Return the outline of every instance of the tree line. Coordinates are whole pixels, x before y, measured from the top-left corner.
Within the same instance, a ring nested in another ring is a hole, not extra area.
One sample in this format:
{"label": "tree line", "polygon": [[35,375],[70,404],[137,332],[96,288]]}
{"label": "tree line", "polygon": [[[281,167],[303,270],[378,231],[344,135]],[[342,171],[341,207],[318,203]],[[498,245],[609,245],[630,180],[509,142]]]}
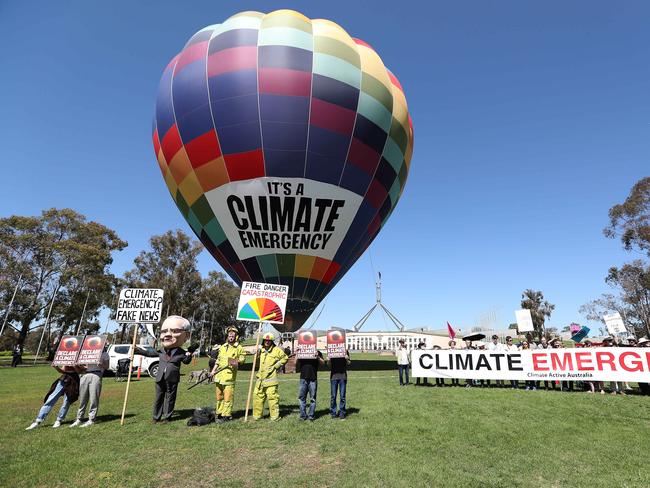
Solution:
{"label": "tree line", "polygon": [[[129,245],[115,231],[72,210],[53,208],[42,212],[41,216],[12,216],[0,219],[0,302],[4,311],[0,319],[4,330],[0,339],[0,351],[16,346],[35,352],[42,338],[44,352],[51,358],[63,335],[104,332],[98,318],[105,307],[114,319],[119,292],[123,287],[164,289],[163,314],[177,314],[187,316],[201,335],[195,338],[202,343],[221,341],[226,327],[234,322],[240,289],[221,272],[212,271],[203,277],[198,270],[197,259],[203,247],[199,242],[179,230],[171,231],[149,238],[149,249],[141,251],[134,261],[133,267],[121,276],[116,276],[109,271],[115,254]],[[124,324],[118,334],[120,340],[124,340],[130,332]]]}

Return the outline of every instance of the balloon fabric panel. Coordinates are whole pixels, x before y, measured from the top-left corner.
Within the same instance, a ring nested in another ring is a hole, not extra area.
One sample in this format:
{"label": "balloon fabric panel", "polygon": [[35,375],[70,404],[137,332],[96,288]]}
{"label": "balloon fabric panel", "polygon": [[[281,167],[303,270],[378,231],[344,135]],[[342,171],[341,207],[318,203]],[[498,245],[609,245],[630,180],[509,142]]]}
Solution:
{"label": "balloon fabric panel", "polygon": [[401,84],[367,43],[351,37],[339,26],[328,20],[308,18],[289,9],[268,13],[244,12],[197,32],[163,71],[157,95],[152,139],[158,163],[172,198],[196,235],[234,281],[250,280],[289,285],[285,330],[296,330],[371,243],[395,208],[406,182],[413,146],[413,130]]}

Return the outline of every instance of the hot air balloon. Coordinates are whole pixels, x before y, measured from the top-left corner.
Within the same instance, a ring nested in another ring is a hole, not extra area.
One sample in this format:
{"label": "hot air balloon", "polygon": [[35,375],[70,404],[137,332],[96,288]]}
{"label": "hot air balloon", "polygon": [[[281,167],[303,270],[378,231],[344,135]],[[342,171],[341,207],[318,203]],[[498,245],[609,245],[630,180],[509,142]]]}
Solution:
{"label": "hot air balloon", "polygon": [[413,129],[402,87],[369,44],[349,36],[340,26],[328,20],[312,20],[293,10],[280,10],[269,13],[243,12],[196,32],[163,71],[158,91],[153,128],[153,145],[165,182],[177,206],[204,246],[235,282],[252,281],[289,285],[290,292],[283,331],[295,331],[301,327],[320,302],[373,241],[400,199],[408,174],[413,145]]}

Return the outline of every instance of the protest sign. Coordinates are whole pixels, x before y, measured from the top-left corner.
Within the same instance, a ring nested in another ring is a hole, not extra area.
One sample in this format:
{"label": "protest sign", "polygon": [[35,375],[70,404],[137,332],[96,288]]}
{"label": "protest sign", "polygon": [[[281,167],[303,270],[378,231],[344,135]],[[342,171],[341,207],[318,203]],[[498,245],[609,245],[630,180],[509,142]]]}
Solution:
{"label": "protest sign", "polygon": [[342,358],[346,357],[346,336],[345,331],[337,330],[328,330],[327,333],[327,355],[329,359],[336,358]]}
{"label": "protest sign", "polygon": [[129,288],[121,290],[116,315],[116,322],[121,323],[156,323],[160,322],[162,309],[164,290],[160,289],[146,289]]}
{"label": "protest sign", "polygon": [[82,346],[77,359],[77,365],[96,365],[100,364],[103,350],[106,339],[104,336],[94,335],[88,335],[84,338]]}
{"label": "protest sign", "polygon": [[517,325],[518,332],[523,332],[534,331],[534,327],[530,311],[529,309],[522,309],[520,310],[516,310],[515,313]]}
{"label": "protest sign", "polygon": [[588,327],[587,327],[582,326],[574,335],[572,335],[571,339],[575,342],[579,342],[587,336],[590,330]]}
{"label": "protest sign", "polygon": [[77,363],[77,358],[81,349],[84,336],[81,335],[77,336],[73,336],[67,335],[62,338],[53,360],[52,366],[75,366]]}
{"label": "protest sign", "polygon": [[626,333],[627,330],[621,316],[619,312],[616,312],[612,314],[607,314],[603,316],[608,332],[613,335]]}
{"label": "protest sign", "polygon": [[237,314],[237,320],[280,324],[284,324],[286,304],[289,292],[289,287],[285,285],[251,282],[242,282]]}
{"label": "protest sign", "polygon": [[648,382],[650,378],[650,351],[646,348],[597,348],[553,349],[511,352],[455,350],[412,350],[412,377],[466,378],[473,379],[517,380],[547,380]]}
{"label": "protest sign", "polygon": [[299,359],[312,359],[317,357],[317,337],[315,333],[310,331],[304,331],[298,333],[298,343],[296,349],[296,357]]}

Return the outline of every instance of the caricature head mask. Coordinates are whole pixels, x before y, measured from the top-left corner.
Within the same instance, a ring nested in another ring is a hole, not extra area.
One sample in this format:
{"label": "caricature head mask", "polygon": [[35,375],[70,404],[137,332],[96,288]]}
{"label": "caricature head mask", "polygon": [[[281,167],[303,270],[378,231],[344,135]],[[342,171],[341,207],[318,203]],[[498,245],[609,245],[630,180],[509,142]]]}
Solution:
{"label": "caricature head mask", "polygon": [[185,343],[189,336],[190,324],[188,320],[180,316],[173,315],[166,318],[161,326],[160,337],[163,347],[168,349],[182,346],[183,343]]}

